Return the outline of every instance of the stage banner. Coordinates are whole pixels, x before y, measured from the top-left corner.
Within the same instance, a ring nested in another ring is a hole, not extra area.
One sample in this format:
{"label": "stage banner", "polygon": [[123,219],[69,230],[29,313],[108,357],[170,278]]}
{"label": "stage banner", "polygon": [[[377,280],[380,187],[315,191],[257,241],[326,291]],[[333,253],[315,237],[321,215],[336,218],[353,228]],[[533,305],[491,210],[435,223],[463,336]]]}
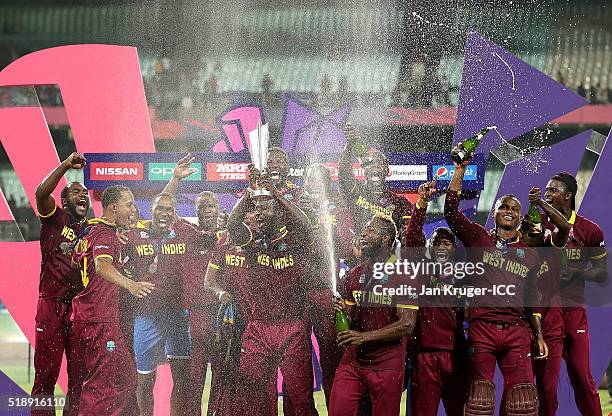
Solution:
{"label": "stage banner", "polygon": [[[186,155],[175,153],[86,153],[85,184],[89,189],[100,190],[113,185],[124,185],[135,191],[161,191],[172,177],[176,161]],[[180,189],[185,193],[196,193],[207,190],[217,192],[231,192],[245,189],[248,184],[248,167],[250,157],[247,151],[236,153],[192,153],[195,160],[192,166],[197,171],[185,180]],[[388,154],[389,166],[389,174],[387,181],[390,188],[400,191],[414,191],[421,183],[433,179],[437,174],[440,188],[444,189],[452,177],[454,166],[450,159],[450,153],[432,153],[426,154],[415,153],[411,154]],[[339,154],[313,154],[307,155],[289,154],[289,178],[293,183],[300,184],[306,169],[311,163],[322,163],[328,168],[333,180],[337,182]],[[479,191],[484,188],[484,175],[486,167],[486,161],[483,154],[476,154],[465,175],[464,190]],[[352,168],[357,179],[363,179],[363,170],[359,163],[355,163]]]}

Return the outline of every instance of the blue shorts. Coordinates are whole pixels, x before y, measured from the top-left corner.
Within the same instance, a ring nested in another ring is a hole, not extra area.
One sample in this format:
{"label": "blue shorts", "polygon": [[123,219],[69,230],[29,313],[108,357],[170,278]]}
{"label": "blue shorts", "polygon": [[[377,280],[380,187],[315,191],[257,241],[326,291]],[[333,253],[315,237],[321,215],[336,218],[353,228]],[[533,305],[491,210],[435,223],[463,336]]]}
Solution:
{"label": "blue shorts", "polygon": [[150,313],[136,315],[134,329],[134,351],[137,371],[141,374],[148,374],[154,372],[157,366],[166,362],[166,358],[177,359],[189,359],[191,355],[191,339],[188,314],[188,310],[164,310]]}

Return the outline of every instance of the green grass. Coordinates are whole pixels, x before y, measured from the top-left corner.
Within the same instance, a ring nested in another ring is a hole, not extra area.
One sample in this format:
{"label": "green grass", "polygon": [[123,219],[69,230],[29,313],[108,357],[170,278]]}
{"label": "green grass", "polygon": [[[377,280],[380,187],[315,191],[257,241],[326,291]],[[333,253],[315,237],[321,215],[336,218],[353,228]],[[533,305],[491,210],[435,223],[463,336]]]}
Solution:
{"label": "green grass", "polygon": [[612,415],[612,404],[609,403],[609,397],[610,397],[607,390],[599,390],[600,397],[602,406],[602,412],[604,416]]}

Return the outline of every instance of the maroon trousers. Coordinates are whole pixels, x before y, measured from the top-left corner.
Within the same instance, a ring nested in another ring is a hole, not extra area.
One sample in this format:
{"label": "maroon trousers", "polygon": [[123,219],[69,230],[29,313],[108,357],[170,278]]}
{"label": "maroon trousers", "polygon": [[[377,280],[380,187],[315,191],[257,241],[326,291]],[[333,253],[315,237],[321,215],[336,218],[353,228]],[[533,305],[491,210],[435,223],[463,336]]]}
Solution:
{"label": "maroon trousers", "polygon": [[311,345],[308,328],[306,321],[289,321],[272,323],[250,320],[242,336],[242,348],[237,383],[238,383],[233,415],[246,415],[277,416],[277,396],[269,393],[276,388],[277,368],[281,369],[287,396],[291,402],[294,414],[301,416],[311,416],[317,414],[314,404],[313,393],[313,376],[311,358]]}
{"label": "maroon trousers", "polygon": [[193,390],[193,398],[190,402],[191,407],[188,414],[198,416],[205,413],[202,410],[202,398],[205,382],[208,363],[211,363],[213,377],[212,380],[208,409],[208,414],[214,414],[215,404],[218,401],[216,396],[219,390],[217,386],[215,373],[216,371],[212,351],[212,340],[213,334],[212,323],[215,312],[206,308],[190,308],[189,314],[192,345],[192,349],[189,372],[190,381],[190,385]]}
{"label": "maroon trousers", "polygon": [[565,336],[563,348],[563,357],[565,361],[570,381],[573,388],[576,404],[578,409],[583,416],[602,416],[600,400],[596,384],[592,376],[590,364],[590,344],[589,331],[586,310],[582,309],[563,309],[563,314],[564,330]]}
{"label": "maroon trousers", "polygon": [[[55,385],[59,376],[62,359],[65,352],[67,359],[69,379],[68,384],[68,400],[70,400],[70,393],[73,388],[74,379],[70,376],[72,368],[70,357],[71,351],[70,334],[71,326],[70,317],[72,308],[69,302],[51,298],[39,298],[37,305],[34,361],[35,375],[31,395],[35,395],[54,396]],[[55,416],[55,410],[52,406],[44,410],[32,410],[32,416]]]}
{"label": "maroon trousers", "polygon": [[441,351],[419,352],[414,360],[411,373],[411,416],[436,416],[441,399],[447,416],[462,416],[467,382],[464,364],[458,356],[453,357],[452,351]]}
{"label": "maroon trousers", "polygon": [[[533,383],[533,374],[530,355],[530,349],[531,341],[529,328],[518,325],[497,324],[478,320],[470,322],[469,337],[469,350],[470,380],[485,380],[493,382],[496,363],[498,364],[504,379],[504,391],[508,391],[517,384],[528,383]],[[505,406],[501,406],[500,415],[505,415]]]}
{"label": "maroon trousers", "polygon": [[75,400],[69,403],[71,415],[87,416],[91,415],[120,416],[125,409],[126,405],[136,386],[136,371],[133,354],[128,347],[118,323],[73,323],[71,339],[73,348],[71,357],[73,366],[79,370],[74,373],[75,381],[80,387],[80,401],[75,394]]}
{"label": "maroon trousers", "polygon": [[[332,299],[333,295],[331,290],[323,287],[322,289],[312,290],[307,293],[307,315],[309,320],[309,324],[312,328],[319,347],[319,359],[322,375],[322,382],[326,403],[326,407],[329,408],[329,402],[335,374],[336,370],[340,363],[343,353],[343,349],[338,346],[336,341],[335,314],[332,304]],[[283,412],[285,416],[293,416],[294,412],[289,399],[283,393]]]}
{"label": "maroon trousers", "polygon": [[350,364],[340,364],[336,372],[329,405],[329,416],[355,416],[359,410],[363,395],[368,394],[371,400],[371,416],[392,416],[400,414],[400,405],[404,382],[404,369],[398,370],[382,369],[378,370],[361,368]]}
{"label": "maroon trousers", "polygon": [[549,350],[548,358],[544,360],[532,360],[539,400],[539,415],[544,416],[554,416],[558,408],[557,390],[563,346],[563,322],[561,309],[557,307],[548,310],[542,322],[542,333]]}

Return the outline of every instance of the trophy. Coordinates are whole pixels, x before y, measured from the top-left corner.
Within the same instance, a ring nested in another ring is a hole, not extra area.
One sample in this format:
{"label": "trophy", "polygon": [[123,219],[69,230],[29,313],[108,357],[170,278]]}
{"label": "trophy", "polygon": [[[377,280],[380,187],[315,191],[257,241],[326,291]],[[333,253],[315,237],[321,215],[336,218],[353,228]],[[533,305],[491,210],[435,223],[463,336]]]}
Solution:
{"label": "trophy", "polygon": [[[249,131],[250,153],[252,163],[261,174],[264,174],[267,167],[267,157],[269,142],[269,131],[268,124],[263,125],[258,121],[256,129],[250,132]],[[250,186],[248,190],[252,197],[265,196],[272,196],[271,192],[258,185],[256,178],[253,190]]]}

